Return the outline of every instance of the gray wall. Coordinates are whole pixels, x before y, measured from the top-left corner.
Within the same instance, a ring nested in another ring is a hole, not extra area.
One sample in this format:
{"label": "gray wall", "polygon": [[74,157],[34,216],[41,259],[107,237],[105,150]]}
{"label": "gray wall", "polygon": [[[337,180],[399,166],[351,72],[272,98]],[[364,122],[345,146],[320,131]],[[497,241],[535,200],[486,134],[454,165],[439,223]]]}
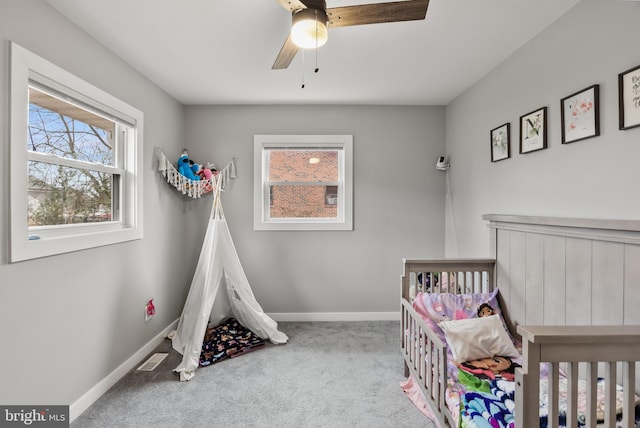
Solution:
{"label": "gray wall", "polygon": [[[157,88],[42,1],[2,0],[0,4],[0,105],[0,226],[0,334],[1,338],[0,366],[3,370],[0,391],[0,404],[71,404],[95,385],[177,318],[184,302],[192,267],[181,258],[191,260],[197,250],[181,241],[181,226],[190,218],[180,197],[166,190],[154,168],[153,147],[157,145],[173,152],[183,137],[183,107]],[[144,112],[144,239],[132,242],[12,264],[8,264],[9,210],[8,120],[9,40],[17,43],[130,104]],[[143,308],[148,298],[155,298],[158,312],[155,318],[145,324]]]}
{"label": "gray wall", "polygon": [[[618,131],[617,74],[640,64],[640,3],[624,1],[583,0],[476,84],[446,107],[446,131],[447,149],[452,165],[449,175],[453,203],[447,214],[446,256],[485,256],[489,250],[489,233],[480,215],[488,213],[631,219],[640,219],[640,198],[636,197],[640,174],[640,128]],[[561,141],[560,99],[593,84],[600,84],[601,136],[564,145]],[[527,154],[519,154],[519,117],[542,106],[548,106],[549,149]],[[506,122],[511,122],[512,158],[491,164],[489,131]]]}
{"label": "gray wall", "polygon": [[[194,159],[212,160],[221,167],[232,157],[237,157],[238,177],[223,195],[224,208],[236,247],[254,293],[267,313],[398,312],[398,288],[402,257],[441,257],[444,249],[444,173],[434,170],[435,162],[444,149],[444,107],[313,106],[212,106],[186,108],[187,144]],[[345,232],[303,232],[253,231],[252,215],[253,197],[253,134],[352,134],[354,138],[354,230]],[[201,229],[205,228],[208,209],[201,209]]]}

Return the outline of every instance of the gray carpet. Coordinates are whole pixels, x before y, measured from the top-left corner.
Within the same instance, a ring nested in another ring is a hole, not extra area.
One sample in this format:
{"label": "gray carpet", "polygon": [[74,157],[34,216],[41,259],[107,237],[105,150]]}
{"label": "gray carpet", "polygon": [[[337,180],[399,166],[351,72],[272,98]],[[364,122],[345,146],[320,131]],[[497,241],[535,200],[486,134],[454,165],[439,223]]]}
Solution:
{"label": "gray carpet", "polygon": [[378,322],[331,322],[279,323],[279,327],[291,340],[285,345],[267,344],[265,348],[197,370],[195,378],[188,382],[178,382],[178,375],[171,370],[179,364],[181,355],[171,349],[169,340],[165,340],[154,352],[169,352],[169,356],[152,372],[132,371],[82,414],[71,424],[72,428],[97,427],[183,427],[187,428],[212,427],[435,427],[405,396],[398,384],[403,381],[399,331],[399,322],[382,321]]}

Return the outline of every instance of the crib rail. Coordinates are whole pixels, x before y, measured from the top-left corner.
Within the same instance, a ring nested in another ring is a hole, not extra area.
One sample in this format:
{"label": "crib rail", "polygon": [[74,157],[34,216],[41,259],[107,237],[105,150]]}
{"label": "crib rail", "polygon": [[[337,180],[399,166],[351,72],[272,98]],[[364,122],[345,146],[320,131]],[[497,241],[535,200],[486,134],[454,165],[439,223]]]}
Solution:
{"label": "crib rail", "polygon": [[495,259],[489,259],[403,259],[402,294],[403,299],[411,300],[418,292],[433,293],[452,293],[456,294],[467,293],[484,293],[492,291],[494,286]]}
{"label": "crib rail", "polygon": [[604,378],[604,408],[604,427],[611,428],[616,427],[616,387],[619,382],[623,385],[622,427],[631,428],[635,426],[636,365],[640,357],[640,326],[518,326],[517,331],[522,336],[523,346],[523,367],[516,369],[516,428],[539,426],[539,409],[530,403],[537,403],[539,395],[540,362],[548,363],[549,426],[557,427],[558,419],[559,373],[561,369],[567,379],[567,397],[566,426],[575,427],[578,422],[578,379],[584,379],[586,384],[585,427],[595,427],[597,423],[596,410],[598,404],[596,388],[598,376]]}
{"label": "crib rail", "polygon": [[447,347],[427,326],[408,301],[402,300],[402,323],[403,327],[402,344],[402,351],[404,358],[404,373],[405,377],[412,375],[443,425],[455,426],[454,419],[446,405],[447,369]]}

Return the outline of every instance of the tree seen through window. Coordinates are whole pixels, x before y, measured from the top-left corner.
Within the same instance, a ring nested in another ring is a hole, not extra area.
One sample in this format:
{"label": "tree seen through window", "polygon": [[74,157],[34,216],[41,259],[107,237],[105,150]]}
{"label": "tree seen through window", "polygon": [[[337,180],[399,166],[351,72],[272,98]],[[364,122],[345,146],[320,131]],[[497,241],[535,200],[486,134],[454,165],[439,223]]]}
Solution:
{"label": "tree seen through window", "polygon": [[119,179],[118,175],[101,170],[100,166],[113,166],[115,162],[113,146],[115,123],[96,114],[61,100],[34,88],[29,88],[29,116],[27,149],[29,153],[28,170],[28,226],[38,226],[111,221],[113,216],[114,181]]}

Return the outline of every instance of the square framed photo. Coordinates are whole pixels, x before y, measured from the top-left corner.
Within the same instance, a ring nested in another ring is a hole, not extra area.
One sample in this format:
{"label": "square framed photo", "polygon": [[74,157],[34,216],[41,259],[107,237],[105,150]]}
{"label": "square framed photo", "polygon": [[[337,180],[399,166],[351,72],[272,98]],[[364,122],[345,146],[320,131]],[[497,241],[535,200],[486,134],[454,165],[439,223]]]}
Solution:
{"label": "square framed photo", "polygon": [[495,128],[490,131],[491,147],[491,161],[496,162],[510,157],[510,123],[506,123],[496,128]]}
{"label": "square framed photo", "polygon": [[594,137],[600,135],[599,116],[599,85],[594,85],[561,99],[562,144],[565,144]]}
{"label": "square framed photo", "polygon": [[520,117],[520,154],[527,153],[548,148],[547,147],[547,107],[542,107]]}
{"label": "square framed photo", "polygon": [[619,105],[619,129],[624,130],[640,126],[640,65],[618,75]]}

